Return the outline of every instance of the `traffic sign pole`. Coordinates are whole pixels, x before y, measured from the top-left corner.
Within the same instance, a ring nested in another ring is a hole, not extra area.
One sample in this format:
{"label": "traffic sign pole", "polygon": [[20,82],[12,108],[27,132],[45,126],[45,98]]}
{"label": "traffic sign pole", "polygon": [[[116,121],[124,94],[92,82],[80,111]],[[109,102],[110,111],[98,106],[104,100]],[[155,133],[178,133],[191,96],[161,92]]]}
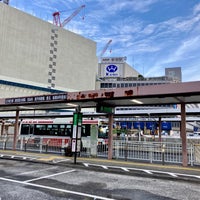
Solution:
{"label": "traffic sign pole", "polygon": [[[74,152],[74,164],[76,164],[77,156],[77,152],[80,152],[81,144],[80,146],[81,142],[81,133],[78,132],[81,131],[82,125],[82,113],[78,111],[79,112],[74,113],[73,118],[73,130],[72,145],[72,152]],[[79,141],[79,145],[78,147],[78,143]]]}

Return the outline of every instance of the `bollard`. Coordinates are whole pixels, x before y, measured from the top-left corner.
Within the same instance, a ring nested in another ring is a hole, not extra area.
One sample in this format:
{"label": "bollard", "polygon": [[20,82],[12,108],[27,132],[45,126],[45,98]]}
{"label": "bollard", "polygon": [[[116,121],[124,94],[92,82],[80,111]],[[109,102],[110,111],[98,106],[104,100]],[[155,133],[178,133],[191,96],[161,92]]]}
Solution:
{"label": "bollard", "polygon": [[48,140],[46,144],[45,149],[46,153],[47,153],[50,140]]}
{"label": "bollard", "polygon": [[125,161],[127,161],[128,153],[128,143],[126,141],[125,146]]}
{"label": "bollard", "polygon": [[27,143],[27,139],[25,142],[24,149],[26,153]]}

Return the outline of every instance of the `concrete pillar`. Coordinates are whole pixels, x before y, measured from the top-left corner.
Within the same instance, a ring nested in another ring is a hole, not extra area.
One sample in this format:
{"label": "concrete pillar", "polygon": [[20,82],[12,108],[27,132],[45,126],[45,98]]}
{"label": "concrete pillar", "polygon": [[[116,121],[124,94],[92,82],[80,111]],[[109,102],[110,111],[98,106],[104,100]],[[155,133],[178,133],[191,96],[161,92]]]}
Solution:
{"label": "concrete pillar", "polygon": [[182,164],[184,167],[188,166],[188,162],[187,149],[187,143],[186,128],[186,118],[185,103],[182,102],[181,105],[181,131],[182,147]]}
{"label": "concrete pillar", "polygon": [[14,131],[13,146],[13,150],[16,150],[17,140],[19,128],[19,110],[17,110],[16,113],[15,124]]}
{"label": "concrete pillar", "polygon": [[108,159],[111,160],[113,155],[113,114],[109,114],[108,117],[109,118],[108,125],[109,129],[108,136]]}

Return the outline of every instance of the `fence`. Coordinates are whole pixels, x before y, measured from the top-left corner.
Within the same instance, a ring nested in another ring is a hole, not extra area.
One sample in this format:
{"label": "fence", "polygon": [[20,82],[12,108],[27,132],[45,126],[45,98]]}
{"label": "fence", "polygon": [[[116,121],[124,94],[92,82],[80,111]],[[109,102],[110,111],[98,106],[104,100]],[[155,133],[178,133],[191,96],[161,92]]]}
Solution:
{"label": "fence", "polygon": [[[151,163],[156,162],[163,163],[182,163],[182,144],[180,143],[159,142],[142,142],[122,141],[114,141],[113,145],[114,157],[117,159],[134,160],[138,160],[147,161]],[[193,159],[192,161],[193,155],[192,157],[193,151],[193,146],[189,145],[187,149],[188,153],[188,160],[189,164],[193,165]]]}
{"label": "fence", "polygon": [[[117,140],[113,140],[113,158],[116,159],[130,160],[139,161],[143,161],[153,163],[159,163],[166,164],[164,163],[178,164],[182,164],[182,144],[179,142],[157,142],[137,141]],[[71,155],[70,149],[66,147],[65,139],[62,139],[60,143],[52,141],[51,142],[46,138],[21,138],[17,143],[16,149],[23,151],[28,151],[44,153],[53,153],[65,155]],[[200,165],[200,144],[195,144],[188,142],[187,146],[188,158],[188,162],[191,166],[196,165]],[[108,147],[105,143],[97,146],[96,151],[96,157],[102,157],[107,158],[108,154]],[[12,149],[13,138],[8,138],[0,138],[0,149]],[[84,145],[82,146],[80,154],[83,157],[87,156],[91,156],[91,148],[90,143],[83,142]]]}

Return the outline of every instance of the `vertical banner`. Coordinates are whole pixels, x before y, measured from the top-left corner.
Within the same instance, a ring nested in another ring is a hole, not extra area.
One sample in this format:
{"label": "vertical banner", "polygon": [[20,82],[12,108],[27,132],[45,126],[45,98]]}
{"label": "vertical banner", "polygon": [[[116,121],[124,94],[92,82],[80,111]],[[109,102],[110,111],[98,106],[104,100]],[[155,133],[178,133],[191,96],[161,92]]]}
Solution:
{"label": "vertical banner", "polygon": [[72,152],[80,152],[81,148],[81,137],[82,121],[82,113],[78,112],[79,113],[74,113],[73,118],[73,128],[72,143]]}

